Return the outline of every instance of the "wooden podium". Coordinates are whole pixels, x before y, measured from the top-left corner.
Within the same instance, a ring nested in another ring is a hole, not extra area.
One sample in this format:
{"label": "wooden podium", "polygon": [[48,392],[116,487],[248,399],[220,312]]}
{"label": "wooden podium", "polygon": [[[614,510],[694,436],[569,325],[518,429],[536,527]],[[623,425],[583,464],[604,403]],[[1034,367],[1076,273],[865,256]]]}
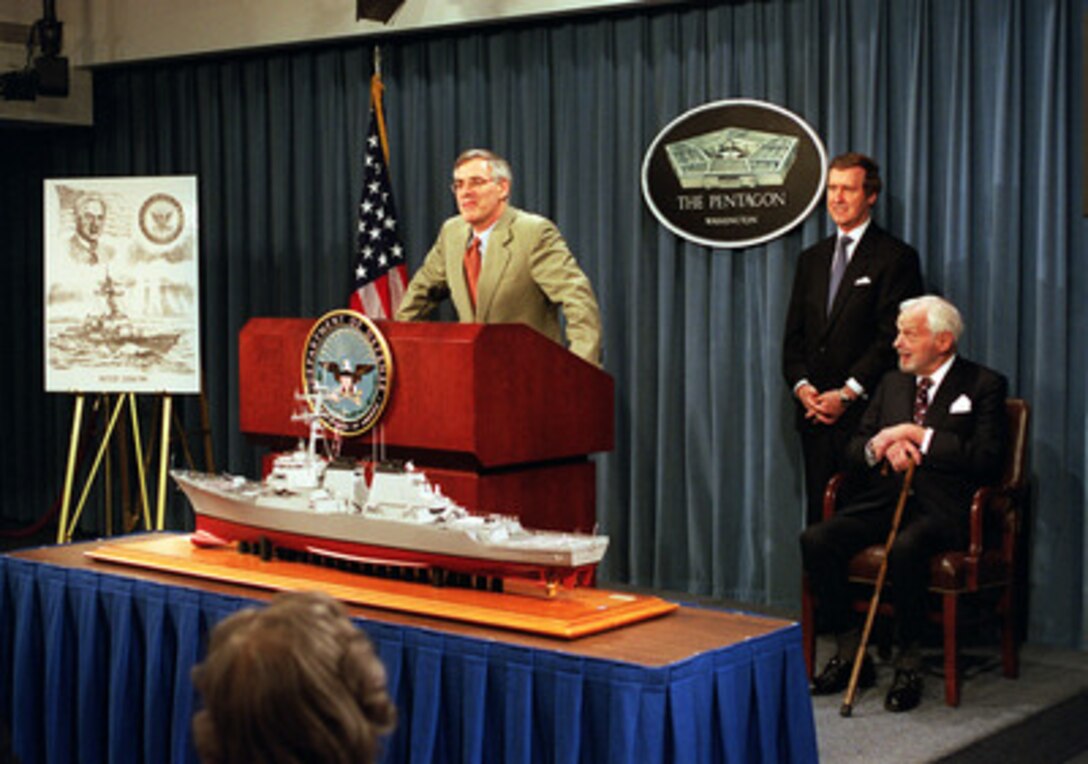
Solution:
{"label": "wooden podium", "polygon": [[[393,360],[393,382],[389,402],[377,427],[366,435],[343,442],[343,452],[364,459],[370,457],[374,438],[386,448],[389,457],[413,460],[446,494],[469,509],[518,515],[526,527],[591,532],[596,522],[595,469],[587,454],[613,449],[614,385],[611,377],[525,325],[376,322],[389,343]],[[239,341],[240,429],[275,446],[306,434],[302,425],[291,421],[295,392],[303,389],[302,352],[314,321],[310,319],[253,318],[242,328]]]}

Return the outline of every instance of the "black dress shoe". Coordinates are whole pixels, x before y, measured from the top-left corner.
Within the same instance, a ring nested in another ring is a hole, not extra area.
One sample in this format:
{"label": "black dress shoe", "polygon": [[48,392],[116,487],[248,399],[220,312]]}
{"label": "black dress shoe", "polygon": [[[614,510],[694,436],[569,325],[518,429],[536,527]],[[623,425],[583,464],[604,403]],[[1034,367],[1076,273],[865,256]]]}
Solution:
{"label": "black dress shoe", "polygon": [[914,708],[920,703],[923,685],[923,678],[920,671],[909,669],[896,669],[893,683],[885,698],[885,709],[891,712],[905,712]]}
{"label": "black dress shoe", "polygon": [[[826,665],[823,671],[813,680],[812,689],[812,695],[824,695],[838,693],[844,691],[848,685],[853,666],[853,661],[844,660],[836,654]],[[867,653],[864,658],[859,672],[858,685],[862,689],[872,687],[877,679],[874,664]]]}

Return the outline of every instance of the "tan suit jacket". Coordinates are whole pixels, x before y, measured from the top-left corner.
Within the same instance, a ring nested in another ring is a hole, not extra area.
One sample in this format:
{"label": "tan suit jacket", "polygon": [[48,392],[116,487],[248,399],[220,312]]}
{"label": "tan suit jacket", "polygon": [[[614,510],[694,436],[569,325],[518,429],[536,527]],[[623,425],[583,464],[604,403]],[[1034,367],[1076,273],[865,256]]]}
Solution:
{"label": "tan suit jacket", "polygon": [[507,206],[488,237],[478,284],[478,305],[473,309],[464,272],[463,257],[472,236],[471,226],[458,216],[446,220],[422,265],[412,278],[395,316],[396,320],[414,320],[428,315],[448,294],[462,323],[520,323],[528,325],[557,342],[564,341],[558,311],[563,310],[570,350],[587,361],[600,366],[600,321],[598,305],[589,280],[578,265],[555,225],[544,217]]}

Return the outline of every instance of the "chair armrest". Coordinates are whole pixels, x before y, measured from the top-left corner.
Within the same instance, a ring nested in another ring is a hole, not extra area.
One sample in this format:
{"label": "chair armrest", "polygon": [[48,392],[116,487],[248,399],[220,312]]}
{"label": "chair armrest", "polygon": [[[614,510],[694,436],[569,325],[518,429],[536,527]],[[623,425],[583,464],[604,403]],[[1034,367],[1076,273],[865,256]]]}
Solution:
{"label": "chair armrest", "polygon": [[847,477],[847,472],[840,472],[832,476],[829,480],[824,492],[823,501],[823,514],[822,516],[824,520],[830,519],[836,509],[837,500],[839,491]]}
{"label": "chair armrest", "polygon": [[[1005,515],[1009,510],[1016,511],[1018,490],[1014,487],[1005,485],[979,487],[973,495],[970,510],[968,555],[976,558],[982,554],[986,539],[986,523],[1000,521],[1003,544],[1016,533],[1015,519],[1011,527],[1009,518]],[[1000,519],[988,520],[987,515],[1002,512]]]}
{"label": "chair armrest", "polygon": [[978,557],[982,552],[984,537],[984,523],[986,510],[992,491],[990,486],[978,488],[973,495],[969,513],[969,537],[968,554],[973,557]]}

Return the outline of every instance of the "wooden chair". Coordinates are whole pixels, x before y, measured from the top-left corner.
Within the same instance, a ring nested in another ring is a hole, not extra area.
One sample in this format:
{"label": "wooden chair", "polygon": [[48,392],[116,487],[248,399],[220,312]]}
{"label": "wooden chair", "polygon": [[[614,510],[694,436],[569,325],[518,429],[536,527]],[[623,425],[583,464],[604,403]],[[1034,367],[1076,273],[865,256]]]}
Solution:
{"label": "wooden chair", "polygon": [[[967,549],[948,551],[935,556],[931,564],[929,589],[941,606],[930,611],[930,620],[941,624],[943,631],[945,698],[948,706],[959,706],[962,677],[959,670],[957,633],[960,622],[960,597],[966,595],[988,595],[996,598],[995,611],[1001,622],[1001,650],[1003,673],[1008,678],[1017,678],[1019,669],[1019,561],[1023,507],[1026,490],[1026,448],[1030,415],[1029,405],[1023,399],[1007,399],[1006,404],[1008,418],[1009,450],[1004,474],[999,484],[977,489],[970,508],[970,539]],[[874,585],[885,552],[881,542],[860,552],[850,561],[849,578],[854,583]],[[802,632],[807,669],[811,678],[815,668],[815,604],[806,575],[802,584]],[[832,515],[845,474],[838,474],[830,480],[824,498],[824,519]],[[871,594],[855,601],[855,609],[866,612]],[[879,613],[891,615],[891,605],[881,602]],[[987,604],[984,597],[979,597],[981,607]]]}

